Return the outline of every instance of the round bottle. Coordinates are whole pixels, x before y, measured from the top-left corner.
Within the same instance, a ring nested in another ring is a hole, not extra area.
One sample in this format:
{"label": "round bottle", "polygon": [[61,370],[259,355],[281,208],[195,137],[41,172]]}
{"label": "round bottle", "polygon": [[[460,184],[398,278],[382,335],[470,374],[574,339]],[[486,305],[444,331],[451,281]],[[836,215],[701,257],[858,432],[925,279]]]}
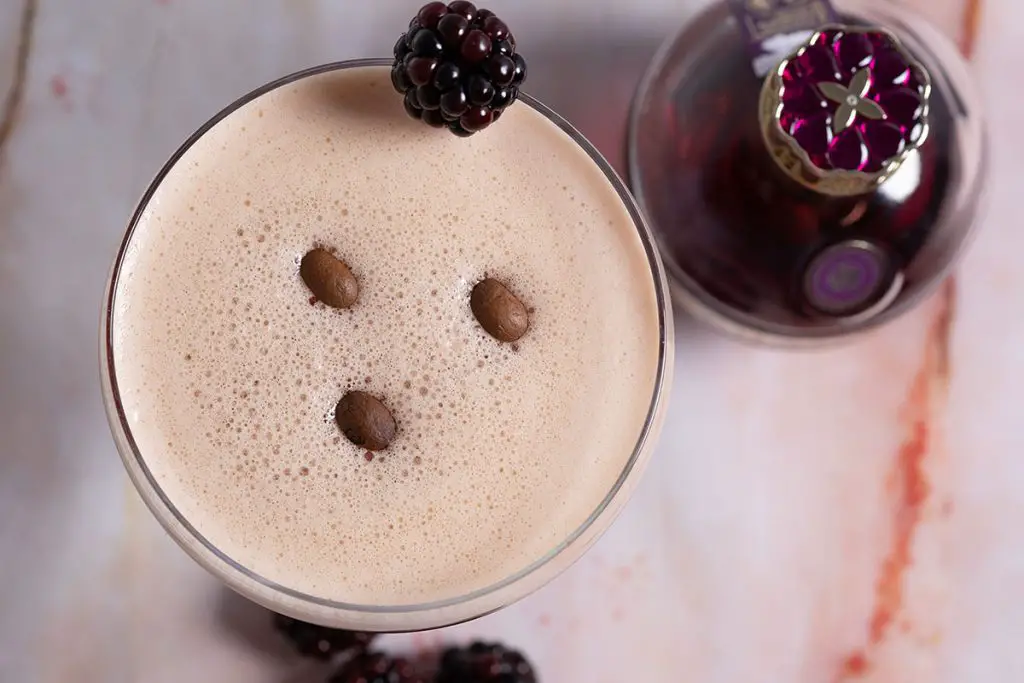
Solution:
{"label": "round bottle", "polygon": [[678,303],[729,332],[760,341],[794,343],[834,339],[875,328],[903,314],[933,291],[954,266],[977,222],[986,170],[985,131],[970,70],[954,45],[939,32],[904,9],[882,0],[831,3],[824,0],[719,0],[662,47],[641,84],[633,106],[629,135],[629,167],[633,191],[655,230]]}

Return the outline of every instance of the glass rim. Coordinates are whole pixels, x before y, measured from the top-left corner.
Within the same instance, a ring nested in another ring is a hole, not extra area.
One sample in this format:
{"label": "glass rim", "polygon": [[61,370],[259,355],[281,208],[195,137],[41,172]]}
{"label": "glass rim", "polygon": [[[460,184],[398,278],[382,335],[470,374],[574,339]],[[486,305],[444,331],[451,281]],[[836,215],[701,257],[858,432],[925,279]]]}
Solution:
{"label": "glass rim", "polygon": [[[121,397],[114,354],[115,340],[114,315],[124,261],[141,218],[166,177],[194,145],[213,128],[243,106],[274,90],[313,76],[346,69],[391,67],[393,60],[385,58],[366,58],[332,62],[300,70],[271,81],[234,100],[209,119],[185,140],[161,167],[136,205],[118,249],[107,284],[108,290],[104,298],[101,349],[103,389],[108,396],[107,415],[112,429],[124,435],[124,446],[118,441],[118,451],[139,494],[169,535],[181,546],[184,535],[197,542],[201,550],[237,576],[254,583],[260,588],[321,609],[367,615],[409,615],[453,608],[495,595],[533,575],[581,539],[608,510],[637,469],[637,465],[653,445],[671,371],[673,324],[667,276],[651,229],[627,185],[600,152],[572,124],[530,95],[521,92],[518,99],[533,109],[571,138],[599,168],[617,194],[630,217],[648,262],[658,311],[659,339],[658,359],[650,403],[632,453],[611,488],[583,523],[539,559],[497,582],[464,594],[430,602],[390,605],[369,605],[331,600],[299,591],[262,576],[225,553],[199,531],[175,505],[154,477],[132,433]],[[207,560],[186,549],[197,562],[230,585],[235,585],[224,572],[215,571]],[[502,607],[506,602],[463,619],[439,624],[444,626],[479,617]],[[173,528],[162,511],[168,513],[183,533]],[[143,476],[140,482],[132,468],[136,466]]]}
{"label": "glass rim", "polygon": [[[957,268],[977,234],[985,199],[989,155],[987,131],[983,122],[979,124],[981,144],[979,170],[966,192],[970,199],[959,205],[945,207],[947,221],[967,213],[975,216],[943,265],[879,315],[820,326],[803,327],[767,321],[722,302],[705,288],[665,250],[662,254],[672,294],[686,312],[732,339],[780,348],[816,348],[842,344],[884,327],[908,314],[934,295]],[[693,13],[687,21],[661,42],[635,89],[627,119],[626,148],[626,173],[634,198],[648,220],[659,248],[663,243],[663,227],[650,212],[650,186],[643,178],[639,139],[646,122],[645,112],[659,86],[672,71],[672,58],[679,45],[686,43],[687,39],[732,18],[731,12],[722,4],[712,4]],[[837,3],[839,12],[861,11],[872,17],[882,16],[889,21],[888,28],[898,28],[902,39],[934,58],[932,48],[922,44],[921,34],[926,31],[931,37],[950,44],[947,37],[908,9],[877,0],[862,0],[853,8],[848,8],[845,2]],[[948,88],[959,77],[943,69],[932,69],[933,87]],[[959,190],[953,197],[958,201],[965,190]]]}

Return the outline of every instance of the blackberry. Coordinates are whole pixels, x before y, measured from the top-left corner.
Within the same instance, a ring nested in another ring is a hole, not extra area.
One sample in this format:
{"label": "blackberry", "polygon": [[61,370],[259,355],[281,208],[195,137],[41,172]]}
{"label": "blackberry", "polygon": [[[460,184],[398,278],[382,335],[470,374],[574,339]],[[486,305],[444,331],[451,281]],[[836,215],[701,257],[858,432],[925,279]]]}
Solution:
{"label": "blackberry", "polygon": [[427,683],[417,672],[414,665],[407,660],[399,658],[392,658],[384,654],[378,653],[364,652],[354,657],[348,661],[329,679],[328,683]]}
{"label": "blackberry", "polygon": [[442,18],[437,28],[438,33],[445,48],[453,52],[459,50],[462,43],[469,31],[470,23],[464,17],[454,14],[450,14]]}
{"label": "blackberry", "polygon": [[504,110],[507,106],[517,98],[518,94],[517,88],[513,87],[507,87],[496,91],[491,101],[491,106],[496,112]]}
{"label": "blackberry", "polygon": [[471,22],[476,21],[479,17],[479,13],[476,7],[473,3],[466,0],[455,0],[448,4],[447,8],[450,13],[456,14],[464,17]]}
{"label": "blackberry", "polygon": [[294,648],[303,656],[326,660],[343,653],[358,652],[365,650],[376,635],[369,633],[355,632],[329,628],[301,621],[279,614],[274,614],[274,627],[288,639]]}
{"label": "blackberry", "polygon": [[499,118],[504,110],[516,100],[527,72],[525,59],[516,52],[516,42],[507,25],[492,11],[478,8],[466,0],[455,0],[448,4],[431,2],[423,6],[409,24],[409,30],[401,36],[395,45],[391,79],[395,90],[404,96],[404,106],[409,115],[434,127],[445,127],[456,135],[467,137],[486,128]]}
{"label": "blackberry", "polygon": [[445,117],[453,121],[459,119],[469,109],[470,103],[463,89],[455,88],[443,94],[440,100],[440,108]]}
{"label": "blackberry", "polygon": [[490,104],[495,92],[494,84],[488,79],[483,76],[475,75],[469,79],[464,88],[468,95],[469,101],[478,106],[482,106]]}
{"label": "blackberry", "polygon": [[508,648],[498,643],[473,642],[468,648],[451,648],[445,651],[442,657],[436,683],[536,683],[537,679],[531,664],[520,652]]}

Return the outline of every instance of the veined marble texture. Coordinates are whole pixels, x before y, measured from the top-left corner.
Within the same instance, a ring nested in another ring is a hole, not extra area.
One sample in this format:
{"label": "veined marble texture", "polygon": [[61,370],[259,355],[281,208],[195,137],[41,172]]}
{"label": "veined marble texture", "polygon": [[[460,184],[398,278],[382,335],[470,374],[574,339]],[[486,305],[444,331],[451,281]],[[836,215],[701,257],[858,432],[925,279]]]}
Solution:
{"label": "veined marble texture", "polygon": [[[453,629],[383,639],[391,649],[412,651],[486,635],[525,649],[547,683],[1014,683],[1024,680],[1024,296],[1024,273],[1017,263],[1024,149],[1024,91],[1017,85],[1024,66],[1024,4],[1003,0],[912,0],[915,5],[973,55],[989,114],[993,161],[987,216],[967,258],[934,300],[886,329],[836,349],[795,353],[740,345],[678,315],[675,381],[665,430],[655,457],[626,512],[586,557],[541,592],[495,615]],[[155,172],[181,141],[225,103],[272,78],[322,62],[386,53],[417,3],[322,0],[4,0],[0,10],[0,145],[0,683],[178,683],[313,683],[324,676],[292,655],[269,630],[266,613],[229,593],[184,555],[151,518],[124,474],[105,423],[98,385],[96,334],[103,283],[130,211]],[[567,115],[614,160],[620,160],[625,107],[652,50],[698,6],[689,0],[492,2],[516,29],[522,51],[531,56],[531,91]],[[607,73],[607,107],[583,109],[581,91],[595,68]]]}

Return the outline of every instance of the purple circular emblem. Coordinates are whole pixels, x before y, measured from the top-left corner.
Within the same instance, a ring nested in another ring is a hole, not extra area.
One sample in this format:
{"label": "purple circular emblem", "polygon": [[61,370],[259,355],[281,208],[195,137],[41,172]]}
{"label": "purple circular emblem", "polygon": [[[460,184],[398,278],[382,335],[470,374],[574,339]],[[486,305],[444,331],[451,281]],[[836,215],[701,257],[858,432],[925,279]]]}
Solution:
{"label": "purple circular emblem", "polygon": [[920,144],[926,136],[930,80],[923,68],[912,60],[894,36],[883,30],[833,27],[815,33],[808,43],[779,66],[782,84],[778,121],[781,128],[806,154],[812,164],[820,171],[848,171],[877,174],[910,149]]}
{"label": "purple circular emblem", "polygon": [[816,312],[835,317],[847,317],[862,313],[882,301],[892,289],[896,278],[896,271],[893,261],[888,252],[879,246],[863,240],[857,239],[841,242],[827,247],[813,257],[806,268],[803,278],[803,293],[806,301]]}

